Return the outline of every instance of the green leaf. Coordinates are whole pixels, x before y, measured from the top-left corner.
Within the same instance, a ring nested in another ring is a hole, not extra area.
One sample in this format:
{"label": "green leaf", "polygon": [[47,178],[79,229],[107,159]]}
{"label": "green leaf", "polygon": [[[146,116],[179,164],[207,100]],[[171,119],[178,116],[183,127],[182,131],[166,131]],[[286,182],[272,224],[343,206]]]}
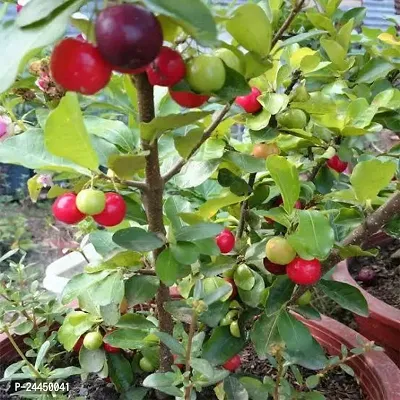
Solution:
{"label": "green leaf", "polygon": [[89,240],[92,244],[97,252],[102,256],[105,257],[111,253],[118,251],[122,251],[123,249],[115,243],[112,240],[113,233],[108,231],[94,231],[89,234]]}
{"label": "green leaf", "polygon": [[154,323],[150,321],[143,315],[139,314],[127,313],[120,317],[117,323],[113,324],[115,327],[122,328],[140,330],[149,331],[155,328]]}
{"label": "green leaf", "polygon": [[303,33],[293,36],[288,39],[284,40],[278,47],[279,49],[293,44],[300,43],[309,39],[320,36],[328,32],[325,30],[311,30],[311,31]]}
{"label": "green leaf", "polygon": [[224,63],[225,70],[226,72],[226,76],[224,85],[216,94],[220,99],[229,101],[239,96],[243,96],[248,94],[251,90],[251,89],[243,75],[229,67]]}
{"label": "green leaf", "polygon": [[92,295],[92,299],[95,304],[99,306],[105,306],[111,303],[119,304],[124,296],[124,285],[122,272],[118,271],[111,274],[104,279],[93,284],[90,289]]}
{"label": "green leaf", "polygon": [[271,346],[277,343],[281,342],[278,330],[278,321],[280,317],[280,312],[277,312],[269,316],[267,314],[263,313],[259,319],[254,323],[253,328],[251,332],[250,337],[258,356],[262,359],[264,359],[270,354]]}
{"label": "green leaf", "polygon": [[[36,22],[42,21],[50,16],[54,17],[55,11],[66,7],[65,6],[66,0],[34,0],[27,3],[17,15],[16,23],[20,27],[26,27]],[[75,1],[66,2],[70,5]]]}
{"label": "green leaf", "polygon": [[68,282],[63,291],[62,296],[62,303],[67,304],[78,297],[82,293],[88,290],[92,285],[105,279],[112,271],[100,271],[102,272],[92,274],[88,274],[84,273],[76,275]]}
{"label": "green leaf", "polygon": [[141,138],[148,141],[151,141],[160,136],[162,133],[188,125],[192,124],[197,121],[204,118],[210,114],[211,114],[211,111],[190,111],[190,112],[178,114],[172,114],[165,116],[159,116],[155,118],[149,123],[143,122],[140,124]]}
{"label": "green leaf", "polygon": [[46,340],[40,347],[40,348],[37,355],[34,367],[37,371],[41,367],[45,359],[47,353],[49,349],[51,344],[49,340]]}
{"label": "green leaf", "polygon": [[249,398],[247,391],[240,381],[236,378],[231,376],[228,376],[224,381],[224,390],[226,394],[227,398],[227,400],[248,400]]}
{"label": "green leaf", "polygon": [[191,36],[193,36],[198,43],[204,46],[210,46],[215,44],[217,40],[217,30],[214,19],[208,7],[200,0],[191,0],[190,3],[183,3],[179,0],[143,0],[144,4],[151,10],[156,13],[170,17],[175,21]]}
{"label": "green leaf", "polygon": [[226,315],[229,310],[229,303],[227,302],[217,302],[212,304],[211,304],[205,312],[200,315],[199,320],[204,323],[210,327],[214,327],[218,326],[219,323],[222,318]]}
{"label": "green leaf", "polygon": [[220,250],[216,243],[214,238],[208,238],[210,239],[206,239],[195,241],[194,243],[197,247],[201,255],[202,254],[203,254],[211,256],[216,256],[220,254]]}
{"label": "green leaf", "polygon": [[324,367],[326,363],[326,359],[324,351],[322,348],[311,335],[311,334],[305,325],[299,321],[287,312],[283,311],[277,323],[280,336],[286,344],[286,349],[289,354],[294,360],[294,362],[306,368],[314,370],[320,369]]}
{"label": "green leaf", "polygon": [[271,115],[267,110],[263,109],[262,111],[256,114],[248,114],[247,118],[246,119],[246,126],[253,132],[257,132],[261,130],[263,130],[268,127],[271,117]]}
{"label": "green leaf", "polygon": [[107,165],[119,177],[123,179],[131,179],[133,175],[139,171],[144,169],[146,164],[145,160],[145,156],[141,155],[125,154],[113,154],[108,158]]}
{"label": "green leaf", "polygon": [[203,359],[195,358],[191,358],[190,363],[190,364],[194,370],[199,372],[207,378],[213,378],[214,374],[214,370],[210,363],[207,360]]}
{"label": "green leaf", "polygon": [[321,212],[314,210],[298,210],[299,224],[295,232],[287,237],[290,244],[296,251],[301,258],[310,260],[315,258],[322,259],[326,258],[329,254],[335,242],[334,232],[328,220]]}
{"label": "green leaf", "polygon": [[88,350],[83,345],[79,353],[79,362],[82,369],[87,373],[95,373],[101,371],[103,367],[106,360],[105,351],[102,349],[92,350]]}
{"label": "green leaf", "polygon": [[131,387],[130,389],[120,395],[120,400],[144,400],[149,390],[149,389],[142,387]]}
{"label": "green leaf", "polygon": [[43,131],[39,129],[30,129],[20,134],[8,138],[0,143],[0,158],[3,163],[22,165],[27,168],[32,169],[48,170],[60,172],[65,171],[73,171],[90,176],[90,171],[64,158],[56,156],[48,151],[45,146]]}
{"label": "green leaf", "polygon": [[271,47],[272,33],[271,24],[263,9],[257,5],[248,3],[242,5],[237,8],[226,25],[227,30],[239,44],[248,50],[256,53],[264,57],[268,57]]}
{"label": "green leaf", "polygon": [[360,247],[356,245],[340,246],[337,245],[334,247],[339,248],[339,254],[342,259],[346,259],[352,257],[357,257],[361,256],[372,257],[376,256],[379,252],[377,249],[374,249],[364,250]]}
{"label": "green leaf", "polygon": [[257,215],[270,218],[271,219],[288,228],[291,226],[291,222],[287,214],[283,208],[281,207],[276,207],[268,210],[257,210]]}
{"label": "green leaf", "polygon": [[126,152],[130,152],[136,149],[139,141],[139,134],[134,130],[132,130],[122,122],[118,120],[107,119],[89,115],[84,115],[84,123],[89,134],[97,136],[121,148]]}
{"label": "green leaf", "polygon": [[175,244],[170,244],[170,250],[173,256],[178,263],[186,265],[190,265],[194,263],[198,260],[199,256],[199,252],[198,248],[194,243],[186,242],[178,242]]}
{"label": "green leaf", "polygon": [[111,353],[107,353],[107,357],[109,372],[109,376],[116,387],[118,391],[126,392],[134,382],[134,377],[131,365],[124,355],[120,353],[115,354]]}
{"label": "green leaf", "polygon": [[368,306],[367,302],[365,298],[358,288],[355,287],[346,283],[326,280],[322,279],[318,284],[317,287],[321,290],[330,298],[337,303],[343,308],[347,309],[356,314],[366,317],[368,316]]}
{"label": "green leaf", "polygon": [[289,98],[288,96],[284,94],[272,93],[265,93],[258,97],[258,101],[263,105],[264,109],[268,111],[271,115],[275,115],[284,110],[287,106],[289,102]]}
{"label": "green leaf", "polygon": [[125,283],[125,295],[130,306],[144,303],[152,299],[155,295],[159,286],[159,281],[157,277],[153,276],[135,275],[128,279]]}
{"label": "green leaf", "polygon": [[148,223],[146,214],[141,203],[132,199],[128,197],[124,197],[125,202],[127,207],[126,218],[126,219],[130,219],[142,225],[147,225]]}
{"label": "green leaf", "polygon": [[185,136],[174,136],[174,141],[175,147],[177,151],[181,157],[187,159],[191,152],[195,146],[200,140],[204,132],[204,130],[200,128],[193,128],[186,133]]}
{"label": "green leaf", "polygon": [[113,346],[118,347],[124,349],[139,349],[146,344],[143,340],[148,334],[147,332],[141,330],[127,329],[118,329],[107,334],[104,338],[104,342],[105,342]]}
{"label": "green leaf", "polygon": [[239,287],[238,290],[239,295],[244,304],[248,305],[250,307],[256,307],[260,304],[265,287],[264,279],[257,273],[253,270],[253,274],[255,278],[255,283],[251,290],[244,290]]}
{"label": "green leaf", "polygon": [[207,360],[213,365],[221,365],[231,358],[242,350],[245,345],[245,341],[244,338],[237,338],[232,336],[229,330],[229,327],[218,327],[214,329],[208,341],[204,344],[203,349],[202,357]]}
{"label": "green leaf", "polygon": [[186,241],[190,242],[209,238],[214,237],[220,233],[224,228],[220,225],[212,223],[200,223],[195,225],[187,226],[183,226],[175,235],[175,239],[178,241]]}
{"label": "green leaf", "polygon": [[332,35],[336,33],[336,32],[335,28],[331,19],[321,13],[320,13],[313,8],[311,8],[306,12],[306,16],[315,27],[322,30],[325,30],[332,34]]}
{"label": "green leaf", "polygon": [[238,204],[242,202],[245,198],[244,196],[238,196],[235,194],[229,192],[222,194],[217,198],[213,198],[207,201],[200,206],[197,212],[198,215],[205,219],[209,219],[213,217],[219,210],[227,206],[234,204]]}
{"label": "green leaf", "polygon": [[264,160],[256,158],[252,156],[246,154],[230,151],[225,154],[224,158],[238,166],[242,170],[247,173],[264,172],[266,171]]}
{"label": "green leaf", "polygon": [[182,169],[180,173],[174,178],[174,182],[176,186],[182,188],[182,189],[196,187],[200,185],[206,181],[217,169],[219,165],[220,161],[218,160],[208,160],[202,161],[190,160]]}
{"label": "green leaf", "polygon": [[392,71],[395,67],[394,65],[382,58],[378,57],[374,57],[364,65],[364,66],[360,71],[357,77],[357,83],[371,83],[386,77],[388,73]]}
{"label": "green leaf", "polygon": [[154,250],[163,246],[164,242],[154,233],[145,231],[145,230],[140,228],[132,227],[133,228],[122,229],[114,233],[112,238],[115,243],[122,247],[126,248],[130,250],[142,252],[146,252]]}
{"label": "green leaf", "polygon": [[20,323],[19,323],[13,327],[13,332],[18,335],[25,335],[29,333],[32,329],[34,325],[32,321],[28,320],[25,321]]}
{"label": "green leaf", "polygon": [[[109,326],[115,326],[115,325],[118,321],[120,317],[119,303],[110,303],[102,307],[101,305],[99,308],[101,317],[102,317],[105,324]],[[122,286],[122,291],[124,287],[124,286],[123,282],[121,282]]]}
{"label": "green leaf", "polygon": [[361,211],[355,208],[341,208],[338,215],[334,218],[334,223],[340,225],[352,226],[356,226],[360,224],[364,221],[365,217]]}
{"label": "green leaf", "polygon": [[170,248],[165,248],[157,258],[155,268],[157,275],[163,283],[168,286],[172,286],[176,282],[182,271],[183,265],[176,261],[174,257]]}
{"label": "green leaf", "polygon": [[[85,0],[79,0],[70,4],[61,12],[46,24],[25,29],[20,28],[14,20],[14,23],[3,24],[0,34],[0,47],[5,55],[7,53],[7,62],[1,63],[0,68],[0,74],[1,78],[0,87],[0,93],[5,92],[13,83],[17,76],[18,70],[24,66],[24,62],[28,56],[33,54],[33,50],[38,50],[52,43],[64,34],[69,22],[69,16],[79,9]],[[37,1],[30,7],[36,7],[33,5],[41,2]]]}
{"label": "green leaf", "polygon": [[186,352],[185,349],[181,343],[176,339],[170,335],[166,333],[162,332],[155,332],[154,334],[158,337],[159,337],[162,342],[176,355],[185,356]]}
{"label": "green leaf", "polygon": [[292,295],[295,284],[285,275],[280,275],[282,276],[277,276],[269,290],[269,294],[266,305],[266,310],[265,308],[266,315],[270,316],[274,314],[282,308],[284,304],[288,302]]}
{"label": "green leaf", "polygon": [[296,311],[301,315],[308,319],[315,320],[321,320],[321,316],[319,312],[313,306],[309,305],[306,305],[302,306],[298,306],[296,307]]}
{"label": "green leaf", "polygon": [[347,69],[348,65],[346,57],[346,51],[339,43],[334,40],[329,39],[321,38],[320,42],[322,47],[328,55],[329,58],[336,67],[343,71]]}
{"label": "green leaf", "polygon": [[310,389],[312,389],[318,386],[320,381],[320,377],[317,375],[312,375],[306,378],[306,386]]}
{"label": "green leaf", "polygon": [[390,161],[383,162],[377,159],[372,159],[367,161],[362,161],[356,165],[350,178],[350,181],[355,192],[358,200],[364,202],[367,200],[374,200],[380,191],[386,187],[391,181],[396,171],[396,165],[394,162]]}
{"label": "green leaf", "polygon": [[45,144],[48,150],[53,154],[70,160],[84,167],[94,170],[98,168],[99,162],[98,157],[91,144],[89,135],[84,124],[77,94],[69,91],[61,100],[57,108],[51,112],[46,122],[45,129]]}
{"label": "green leaf", "polygon": [[182,398],[184,397],[184,393],[174,385],[176,377],[175,373],[168,372],[170,373],[154,373],[146,377],[143,382],[143,386],[148,387],[154,388],[175,397]]}
{"label": "green leaf", "polygon": [[289,215],[293,211],[295,203],[298,200],[300,192],[300,184],[298,171],[295,166],[284,157],[276,155],[273,155],[269,157],[268,156],[266,164],[272,178],[278,187],[282,196],[284,208]]}
{"label": "green leaf", "polygon": [[264,384],[258,379],[252,377],[246,376],[239,378],[239,382],[243,385],[247,392],[251,400],[263,400],[268,399],[269,395],[269,389],[268,385]]}
{"label": "green leaf", "polygon": [[51,371],[49,375],[51,380],[59,379],[64,380],[74,375],[79,375],[83,373],[83,371],[79,368],[71,366],[72,367],[67,367],[55,369]]}
{"label": "green leaf", "polygon": [[164,306],[165,310],[171,314],[175,318],[180,321],[190,324],[192,320],[193,312],[193,308],[189,306],[185,300],[178,301],[174,300],[175,301],[170,301],[165,303]]}
{"label": "green leaf", "polygon": [[5,370],[3,375],[3,379],[5,379],[9,378],[17,372],[25,365],[25,361],[23,360],[21,361],[19,361],[8,366]]}

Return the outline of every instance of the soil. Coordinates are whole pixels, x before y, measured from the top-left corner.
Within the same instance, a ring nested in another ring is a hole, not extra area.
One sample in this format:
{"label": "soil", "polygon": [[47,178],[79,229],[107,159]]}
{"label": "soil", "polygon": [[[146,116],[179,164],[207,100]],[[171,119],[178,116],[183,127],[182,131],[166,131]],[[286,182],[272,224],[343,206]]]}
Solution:
{"label": "soil", "polygon": [[[320,385],[315,389],[322,393],[329,400],[364,400],[365,398],[356,379],[348,375],[339,368],[320,381]],[[70,386],[67,399],[104,400],[118,400],[120,395],[115,390],[112,384],[107,382],[103,379],[91,374],[85,382],[82,382],[79,376],[75,376],[68,380]],[[251,375],[261,379],[267,375],[274,378],[276,375],[276,370],[266,361],[260,361],[257,356],[251,344],[241,352],[242,366],[238,373]],[[12,397],[8,394],[10,385],[4,383],[0,385],[0,400],[19,400],[19,397]],[[212,387],[205,389],[197,395],[198,400],[217,400]],[[316,372],[300,368],[303,377],[306,378]],[[158,400],[153,391],[147,395],[146,400]],[[289,372],[288,379],[292,384],[295,384],[295,378]],[[3,376],[4,368],[0,365],[0,376]]]}
{"label": "soil", "polygon": [[[362,257],[354,258],[349,264],[349,272],[361,287],[375,297],[400,310],[400,254],[394,258],[395,253],[400,250],[400,240],[393,240],[392,242],[379,249],[379,255],[376,257]],[[358,272],[364,267],[367,267],[376,273],[375,279],[368,283],[364,283],[357,279]]]}

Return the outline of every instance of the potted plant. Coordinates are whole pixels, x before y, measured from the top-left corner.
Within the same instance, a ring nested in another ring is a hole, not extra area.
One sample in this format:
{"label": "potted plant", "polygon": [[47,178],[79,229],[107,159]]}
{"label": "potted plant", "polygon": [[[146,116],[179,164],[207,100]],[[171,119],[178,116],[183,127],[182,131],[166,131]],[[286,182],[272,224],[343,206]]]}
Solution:
{"label": "potted plant", "polygon": [[[152,391],[190,400],[210,386],[218,399],[233,398],[238,390],[252,399],[259,388],[265,397],[323,398],[315,386],[335,366],[353,374],[348,364],[366,352],[380,350],[371,342],[362,342],[350,356],[345,342],[340,355],[329,361],[306,325],[317,333],[317,325],[294,318],[293,311],[311,320],[321,316],[310,304],[310,287],[316,285],[326,296],[359,315],[368,316],[367,302],[359,290],[348,284],[330,280],[326,274],[341,260],[365,254],[360,246],[400,210],[400,195],[392,179],[397,170],[397,154],[371,155],[364,140],[397,117],[399,91],[385,75],[397,72],[395,32],[356,32],[361,23],[362,11],[340,12],[337,4],[303,10],[304,0],[289,8],[282,3],[265,7],[249,2],[233,8],[208,8],[202,1],[180,2],[143,1],[144,6],[128,3],[106,6],[89,22],[74,15],[87,1],[73,1],[63,4],[31,0],[0,36],[13,50],[8,68],[1,66],[0,92],[6,92],[3,105],[12,117],[12,105],[30,99],[35,108],[37,124],[28,124],[23,117],[17,120],[21,131],[0,143],[1,159],[35,169],[36,175],[27,182],[33,199],[38,199],[44,176],[51,185],[52,213],[57,220],[78,227],[101,257],[69,281],[61,294],[64,305],[78,299],[79,308],[66,315],[56,337],[68,352],[78,349],[80,370],[110,379],[122,395],[143,398]],[[260,360],[268,359],[276,370],[275,376],[251,377],[233,374],[240,365],[240,351],[250,343]],[[81,29],[86,37],[59,39],[70,21]],[[48,57],[27,60],[37,48],[55,44]],[[230,134],[233,125],[243,125],[244,133],[235,139]],[[305,381],[297,365],[316,371]],[[172,300],[169,288],[177,286],[181,300]],[[385,358],[394,377],[398,370]],[[36,378],[25,368],[24,378]],[[38,90],[30,85],[36,74]],[[350,175],[344,173],[350,162],[353,168]],[[289,366],[296,380],[289,381]]]}

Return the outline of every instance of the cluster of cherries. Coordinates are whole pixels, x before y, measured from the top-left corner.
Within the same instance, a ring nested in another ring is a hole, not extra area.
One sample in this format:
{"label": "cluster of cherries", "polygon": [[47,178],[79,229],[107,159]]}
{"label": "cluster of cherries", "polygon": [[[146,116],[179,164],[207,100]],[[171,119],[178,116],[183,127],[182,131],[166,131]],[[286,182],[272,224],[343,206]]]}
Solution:
{"label": "cluster of cherries", "polygon": [[105,193],[99,190],[91,189],[84,189],[77,194],[70,192],[60,195],[53,204],[52,209],[53,215],[57,220],[67,224],[77,224],[88,216],[92,216],[97,223],[103,226],[109,227],[118,225],[124,220],[126,213],[126,203],[122,196],[114,192],[109,192]]}
{"label": "cluster of cherries", "polygon": [[263,261],[265,268],[271,273],[277,275],[282,275],[287,274],[290,280],[299,285],[312,285],[316,283],[320,280],[322,273],[321,263],[318,259],[307,260],[297,256],[296,252],[284,237],[276,236],[269,240],[266,245],[266,256]]}
{"label": "cluster of cherries", "polygon": [[[151,84],[168,87],[171,96],[179,105],[189,108],[199,107],[207,101],[211,94],[221,89],[225,81],[225,71],[224,62],[230,67],[239,71],[241,67],[239,58],[229,49],[219,49],[212,55],[200,55],[195,57],[186,64],[179,52],[163,45],[163,35],[161,26],[155,15],[141,6],[129,4],[123,4],[109,7],[100,12],[95,23],[96,45],[89,43],[81,37],[63,39],[55,48],[51,56],[50,67],[54,80],[66,90],[78,92],[87,95],[93,95],[107,85],[114,71],[133,75],[146,72]],[[263,108],[256,98],[262,93],[254,87],[248,96],[237,97],[236,102],[247,112],[254,113]],[[192,91],[180,91],[171,89],[177,84],[186,78]]]}

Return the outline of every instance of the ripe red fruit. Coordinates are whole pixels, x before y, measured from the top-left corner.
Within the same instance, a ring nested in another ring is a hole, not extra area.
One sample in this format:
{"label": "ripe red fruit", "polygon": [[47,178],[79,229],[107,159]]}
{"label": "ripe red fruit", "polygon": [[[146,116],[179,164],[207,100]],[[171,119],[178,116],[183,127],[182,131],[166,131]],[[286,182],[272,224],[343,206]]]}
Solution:
{"label": "ripe red fruit", "polygon": [[85,336],[81,336],[78,340],[73,347],[73,351],[79,353],[80,350],[83,345],[84,337]]}
{"label": "ripe red fruit", "polygon": [[95,26],[96,41],[100,52],[105,59],[114,66],[131,69],[136,69],[147,65],[155,59],[159,53],[163,42],[163,37],[161,25],[155,16],[148,10],[140,6],[129,4],[122,4],[104,9],[99,15],[96,21]]}
{"label": "ripe red fruit", "polygon": [[320,280],[321,276],[321,265],[318,259],[309,260],[305,260],[301,258],[297,257],[293,261],[288,264],[286,270],[288,277],[294,282],[299,285],[312,285],[316,283]]}
{"label": "ripe red fruit", "polygon": [[268,260],[268,258],[264,258],[263,261],[264,267],[271,273],[275,275],[282,275],[286,274],[286,265],[281,265],[273,263]]}
{"label": "ripe red fruit", "polygon": [[224,229],[216,238],[216,243],[222,253],[229,253],[234,248],[235,244],[235,237],[230,230],[226,229]]}
{"label": "ripe red fruit", "polygon": [[111,67],[101,56],[97,48],[91,44],[75,38],[69,38],[62,40],[54,49],[50,61],[50,68],[52,76],[56,82],[68,91],[73,91],[88,95],[93,95],[107,85],[111,77],[112,72]]}
{"label": "ripe red fruit", "polygon": [[161,86],[170,87],[178,83],[185,77],[186,71],[186,66],[180,54],[176,51],[168,47],[163,46],[157,58],[148,66],[146,71],[148,76],[149,81],[153,86],[157,85]]}
{"label": "ripe red fruit", "polygon": [[258,102],[257,97],[261,95],[261,91],[258,88],[254,87],[251,89],[251,93],[245,96],[240,96],[235,99],[235,103],[242,107],[247,113],[255,113],[261,110],[262,109],[262,105]]}
{"label": "ripe red fruit", "polygon": [[332,169],[340,173],[341,173],[347,169],[348,163],[341,160],[338,155],[334,155],[333,157],[328,160],[327,161],[327,165]]}
{"label": "ripe red fruit", "polygon": [[[103,346],[104,350],[108,353],[119,353],[121,348],[115,347],[109,344],[104,342]],[[107,335],[104,336],[104,337],[105,338]]]}
{"label": "ripe red fruit", "polygon": [[174,363],[179,369],[183,369],[184,368],[184,364],[176,363],[176,361],[178,357],[177,355],[173,354],[173,357]]}
{"label": "ripe red fruit", "polygon": [[274,220],[268,217],[264,217],[265,221],[270,225],[272,225],[276,222]]}
{"label": "ripe red fruit", "polygon": [[99,224],[105,226],[116,226],[124,220],[126,213],[126,204],[122,196],[116,193],[112,192],[105,193],[106,199],[106,204],[104,210],[99,214],[93,216],[94,220]]}
{"label": "ripe red fruit", "polygon": [[181,106],[187,108],[197,108],[201,106],[208,101],[209,97],[210,96],[204,95],[200,95],[192,92],[178,91],[174,91],[170,89],[169,91],[170,95],[175,102]]}
{"label": "ripe red fruit", "polygon": [[241,360],[239,355],[236,355],[234,356],[223,364],[223,368],[232,372],[233,372],[238,369],[241,365]]}
{"label": "ripe red fruit", "polygon": [[238,292],[237,287],[234,281],[234,279],[230,278],[224,278],[225,281],[231,284],[232,288],[232,293],[229,298],[229,300],[231,300],[235,298],[237,296]]}
{"label": "ripe red fruit", "polygon": [[66,193],[59,196],[55,201],[52,206],[52,210],[54,217],[58,220],[67,224],[75,224],[81,221],[85,218],[85,214],[81,213],[76,206],[76,197],[77,197],[75,193]]}

